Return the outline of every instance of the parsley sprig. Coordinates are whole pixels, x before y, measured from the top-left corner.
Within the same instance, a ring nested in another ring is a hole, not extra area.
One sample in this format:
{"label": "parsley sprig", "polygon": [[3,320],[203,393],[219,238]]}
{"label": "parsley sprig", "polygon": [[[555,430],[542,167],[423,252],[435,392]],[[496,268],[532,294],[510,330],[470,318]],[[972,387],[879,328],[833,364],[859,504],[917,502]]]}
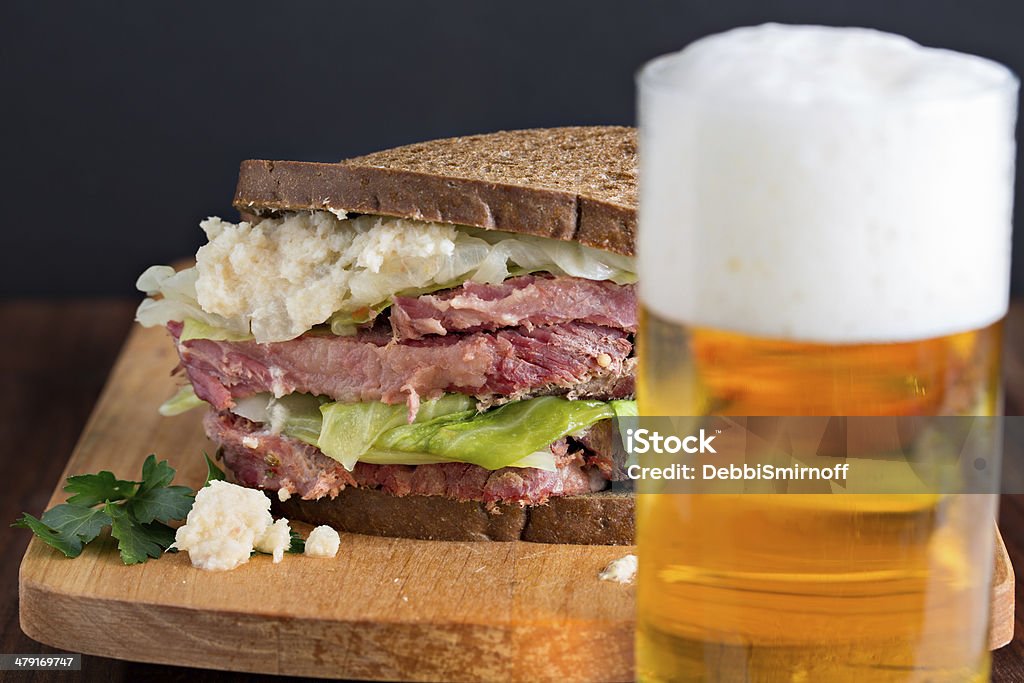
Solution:
{"label": "parsley sprig", "polygon": [[305,545],[305,541],[299,533],[294,530],[290,530],[290,543],[289,547],[286,551],[287,553],[300,554],[304,554]]}
{"label": "parsley sprig", "polygon": [[[176,471],[165,461],[159,461],[151,454],[143,464],[141,481],[118,480],[110,471],[68,477],[64,491],[72,494],[65,502],[45,511],[39,519],[25,512],[12,526],[30,529],[40,539],[71,558],[79,556],[84,546],[98,537],[104,528],[110,527],[112,536],[117,540],[121,558],[126,565],[136,564],[161,555],[174,541],[175,531],[167,522],[186,518],[194,500],[194,493],[189,487],[171,485]],[[209,466],[217,469],[208,458]]]}
{"label": "parsley sprig", "polygon": [[[30,529],[38,538],[71,558],[78,557],[86,544],[97,538],[104,528],[110,527],[112,536],[117,540],[122,561],[127,565],[138,564],[160,556],[169,549],[175,538],[175,529],[167,524],[172,521],[185,519],[194,503],[195,493],[187,486],[171,486],[176,471],[165,461],[157,461],[155,455],[149,455],[143,464],[141,481],[118,480],[110,471],[68,477],[64,490],[72,495],[65,502],[45,511],[39,519],[25,512],[10,526]],[[224,472],[204,452],[207,468],[206,487],[212,480],[226,480]],[[286,552],[302,554],[305,541],[293,529],[290,533],[290,545]]]}

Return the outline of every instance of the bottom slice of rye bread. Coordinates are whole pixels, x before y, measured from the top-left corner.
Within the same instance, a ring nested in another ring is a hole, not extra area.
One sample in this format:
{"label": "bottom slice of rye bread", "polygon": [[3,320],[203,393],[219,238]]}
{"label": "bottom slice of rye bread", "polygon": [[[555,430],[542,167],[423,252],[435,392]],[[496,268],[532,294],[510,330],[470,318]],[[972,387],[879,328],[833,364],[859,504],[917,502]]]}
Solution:
{"label": "bottom slice of rye bread", "polygon": [[341,491],[336,498],[307,501],[295,497],[283,502],[273,501],[276,511],[289,519],[315,524],[326,524],[345,532],[429,540],[460,541],[526,541],[542,543],[602,545],[629,545],[633,543],[635,529],[634,498],[632,493],[606,492],[575,496],[553,497],[546,504],[522,507],[517,504],[498,504],[494,512],[488,511],[482,502],[460,501],[438,496],[413,495],[398,497],[375,490],[350,487]]}

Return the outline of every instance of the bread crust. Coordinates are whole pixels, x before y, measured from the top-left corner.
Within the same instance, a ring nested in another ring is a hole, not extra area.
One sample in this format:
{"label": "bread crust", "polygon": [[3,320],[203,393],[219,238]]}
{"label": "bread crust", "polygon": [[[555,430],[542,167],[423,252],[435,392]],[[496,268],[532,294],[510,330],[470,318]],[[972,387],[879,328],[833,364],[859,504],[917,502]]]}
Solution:
{"label": "bread crust", "polygon": [[511,131],[438,140],[401,147],[335,163],[255,160],[242,161],[234,205],[244,216],[294,210],[329,210],[382,215],[465,225],[578,242],[587,246],[633,256],[637,223],[636,200],[636,136],[633,127],[597,126]]}
{"label": "bread crust", "polygon": [[274,501],[276,512],[290,519],[315,524],[327,524],[341,531],[371,535],[447,541],[527,541],[543,543],[600,545],[632,545],[635,536],[634,498],[631,493],[607,492],[576,496],[553,497],[544,505],[522,507],[517,504],[499,504],[492,512],[481,502],[455,500],[439,496],[410,495],[399,497],[375,490],[350,487],[341,491],[337,497],[308,501],[295,497],[283,502]]}
{"label": "bread crust", "polygon": [[[591,247],[633,256],[636,232],[636,131],[627,127],[599,126],[509,131],[417,143],[335,163],[256,160],[242,161],[234,204],[245,218],[284,211],[329,210],[449,223],[578,242]],[[277,511],[288,518],[362,534],[450,541],[525,541],[569,544],[630,545],[634,538],[634,499],[631,493],[608,492],[586,495],[553,497],[544,505],[527,506],[460,501],[438,496],[395,496],[375,490],[349,487],[332,499],[274,501]]]}

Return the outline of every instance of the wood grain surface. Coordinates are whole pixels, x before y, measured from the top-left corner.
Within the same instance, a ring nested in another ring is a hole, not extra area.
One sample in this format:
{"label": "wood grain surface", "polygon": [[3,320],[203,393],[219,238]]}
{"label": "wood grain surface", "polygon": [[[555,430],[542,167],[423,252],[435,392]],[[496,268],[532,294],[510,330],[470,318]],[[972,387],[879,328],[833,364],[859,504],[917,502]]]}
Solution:
{"label": "wood grain surface", "polygon": [[[6,390],[0,401],[4,442],[24,445],[5,457],[14,494],[0,499],[0,514],[11,520],[22,510],[43,510],[69,450],[129,324],[134,303],[115,301],[79,301],[66,303],[10,302],[0,304],[0,326],[20,332],[0,339]],[[213,635],[203,631],[212,625],[188,620],[182,630],[162,630],[141,610],[120,616],[154,646],[166,648],[172,637],[197,643],[220,642],[216,633],[242,629],[249,639],[245,646],[229,654],[240,659],[270,661],[270,643],[290,643],[305,616],[325,608],[346,611],[337,604],[352,580],[344,556],[325,572],[322,560],[288,557],[303,573],[319,577],[303,591],[296,586],[285,588],[285,597],[262,581],[263,571],[274,567],[262,556],[240,570],[251,576],[257,612],[287,610],[288,619],[277,630],[252,630],[242,615],[233,614],[215,626]],[[101,559],[115,554],[101,549],[74,562],[93,561],[93,573],[79,579],[75,589],[88,594],[100,583],[138,594],[156,566],[166,567],[157,600],[194,599],[200,592],[217,604],[222,586],[205,577],[234,578],[239,573],[200,575],[183,564],[183,556],[165,558],[144,567],[128,568]],[[588,559],[561,556],[559,547],[553,556],[532,557],[516,550],[500,559],[516,568],[514,578],[534,584],[534,594],[505,603],[531,617],[530,627],[539,631],[577,623],[546,619],[554,610],[592,595],[575,586],[567,596],[552,593],[548,570],[559,563],[588,564]],[[420,549],[404,577],[376,574],[356,583],[364,593],[364,606],[376,615],[391,614],[386,629],[416,628],[417,620],[403,621],[397,604],[413,590],[438,589],[438,558]],[[19,556],[28,539],[25,532],[5,529],[0,564],[3,652],[29,654],[58,652],[27,638],[18,628],[15,572]],[[282,680],[268,677],[186,669],[86,656],[82,676],[89,680]],[[1018,414],[1024,403],[1024,312],[1018,306],[1010,317],[1007,351],[1007,413]],[[471,597],[494,586],[494,578],[486,576],[474,544],[452,544],[452,556],[442,560],[457,563],[470,580],[459,582],[464,596]],[[1003,496],[1000,524],[1011,559],[1024,562],[1024,496]],[[1018,626],[1016,640],[994,654],[993,681],[1024,681],[1024,643]],[[395,556],[395,543],[417,543],[347,536],[342,550],[368,554],[385,563]],[[473,628],[479,647],[495,647],[493,625]],[[629,594],[627,589],[588,609],[590,615],[611,609]],[[183,646],[176,662],[204,665],[193,649]],[[7,674],[4,680],[48,680],[45,673]],[[328,642],[308,646],[310,657],[330,657]],[[193,485],[201,475],[194,465],[176,462]],[[82,617],[98,631],[104,626],[88,608]],[[348,644],[358,646],[373,633],[349,634]],[[606,672],[612,654],[604,648],[599,658]],[[426,618],[448,607],[436,602]],[[387,675],[387,667],[372,672],[378,679]],[[183,425],[191,416],[167,421]],[[411,656],[391,649],[389,657]],[[344,633],[334,633],[335,642],[341,645]],[[118,427],[112,423],[99,426],[106,431]],[[604,548],[612,557],[622,549]],[[54,334],[54,330],[71,330],[74,334]],[[153,376],[159,376],[163,368],[152,367]],[[57,568],[70,566],[56,558]],[[290,671],[279,665],[269,671]]]}
{"label": "wood grain surface", "polygon": [[[632,678],[634,588],[598,580],[598,574],[611,561],[631,551],[630,547],[568,546],[525,543],[447,543],[342,534],[342,552],[333,560],[286,556],[280,566],[264,555],[229,573],[193,570],[185,552],[137,566],[123,566],[112,539],[88,546],[80,557],[71,561],[37,540],[31,541],[20,570],[21,626],[27,635],[47,644],[85,653],[169,664],[186,661],[196,666],[241,671],[382,680],[503,681],[623,681]],[[63,475],[109,470],[123,478],[134,478],[146,454],[152,451],[178,469],[178,482],[198,489],[207,471],[202,453],[211,449],[200,425],[202,410],[164,419],[155,410],[173,391],[174,383],[165,375],[178,361],[165,330],[136,328],[131,334]],[[58,487],[49,506],[67,498]]]}

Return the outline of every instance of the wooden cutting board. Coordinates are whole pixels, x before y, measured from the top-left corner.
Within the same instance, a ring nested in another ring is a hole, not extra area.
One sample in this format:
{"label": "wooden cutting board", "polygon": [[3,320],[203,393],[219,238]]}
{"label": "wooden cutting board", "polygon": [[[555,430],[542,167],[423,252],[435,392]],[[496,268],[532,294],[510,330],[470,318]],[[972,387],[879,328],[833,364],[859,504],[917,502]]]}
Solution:
{"label": "wooden cutting board", "polygon": [[[278,566],[262,555],[230,573],[210,573],[192,569],[184,552],[132,567],[123,566],[111,538],[89,545],[80,557],[72,561],[33,538],[20,568],[20,613],[22,630],[38,641],[69,651],[140,661],[242,671],[324,677],[399,680],[492,681],[631,681],[635,588],[597,580],[597,574],[608,562],[634,550],[621,547],[557,546],[523,543],[447,543],[343,535],[341,552],[334,561],[287,555]],[[169,460],[179,473],[177,481],[196,488],[206,475],[202,452],[211,448],[199,425],[199,411],[173,418],[160,418],[155,409],[173,391],[168,372],[177,362],[163,330],[134,330],[62,476],[108,469],[127,479],[136,476],[148,452]],[[1001,647],[1013,637],[1013,572],[1000,539],[993,602],[992,648]],[[65,500],[58,484],[49,505]]]}

